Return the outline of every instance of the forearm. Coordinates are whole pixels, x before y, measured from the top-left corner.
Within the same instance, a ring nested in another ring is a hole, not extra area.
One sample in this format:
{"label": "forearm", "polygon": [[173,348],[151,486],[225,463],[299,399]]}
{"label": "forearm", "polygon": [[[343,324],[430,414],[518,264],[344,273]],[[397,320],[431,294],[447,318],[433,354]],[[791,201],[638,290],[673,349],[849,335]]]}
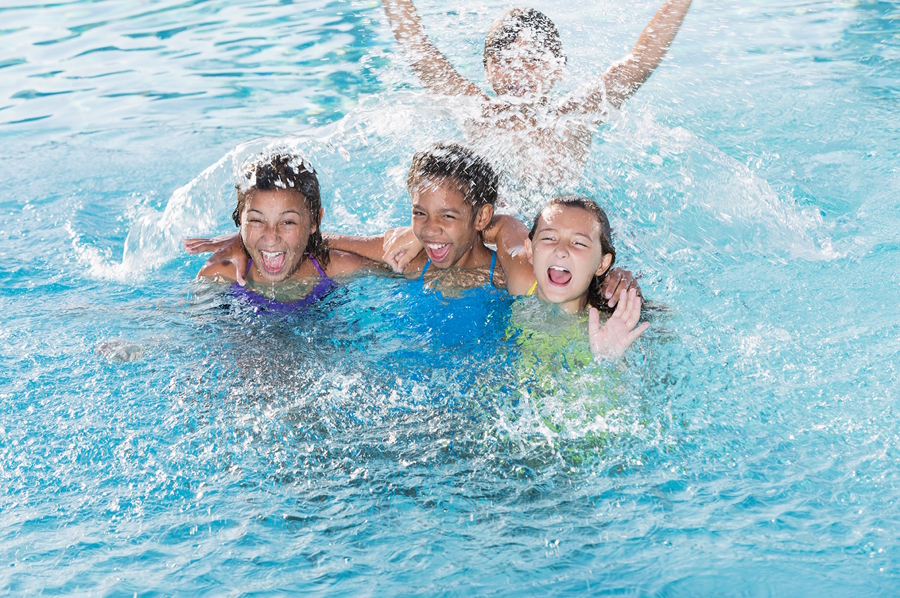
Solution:
{"label": "forearm", "polygon": [[477,87],[458,73],[446,58],[428,38],[421,24],[417,11],[410,0],[383,0],[383,5],[396,39],[416,75],[425,87],[434,92],[446,95],[483,95]]}
{"label": "forearm", "polygon": [[323,237],[329,248],[355,254],[376,262],[385,264],[383,245],[384,241],[384,235],[372,236],[359,236],[325,233],[324,232]]}
{"label": "forearm", "polygon": [[644,30],[632,50],[609,67],[601,78],[599,84],[588,89],[585,95],[577,94],[563,104],[562,112],[593,113],[602,111],[605,103],[618,108],[639,89],[661,62],[677,33],[691,4],[691,0],[667,0],[656,13]]}
{"label": "forearm", "polygon": [[630,54],[647,70],[645,78],[657,67],[666,53],[680,28],[684,18],[691,4],[691,0],[667,0],[654,16],[642,33]]}

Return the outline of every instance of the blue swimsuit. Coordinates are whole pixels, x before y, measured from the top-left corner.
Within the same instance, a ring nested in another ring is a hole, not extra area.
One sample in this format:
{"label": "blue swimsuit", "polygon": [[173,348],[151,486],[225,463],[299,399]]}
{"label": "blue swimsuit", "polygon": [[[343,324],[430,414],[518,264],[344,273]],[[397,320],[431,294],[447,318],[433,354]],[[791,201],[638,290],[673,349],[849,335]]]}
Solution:
{"label": "blue swimsuit", "polygon": [[[295,301],[289,302],[282,302],[265,297],[235,282],[231,287],[232,294],[257,307],[262,307],[272,311],[288,312],[303,309],[322,299],[338,285],[335,281],[327,276],[317,260],[311,255],[307,255],[320,275],[319,281],[313,289],[303,297]],[[252,263],[252,258],[248,265],[245,277],[249,274]]]}

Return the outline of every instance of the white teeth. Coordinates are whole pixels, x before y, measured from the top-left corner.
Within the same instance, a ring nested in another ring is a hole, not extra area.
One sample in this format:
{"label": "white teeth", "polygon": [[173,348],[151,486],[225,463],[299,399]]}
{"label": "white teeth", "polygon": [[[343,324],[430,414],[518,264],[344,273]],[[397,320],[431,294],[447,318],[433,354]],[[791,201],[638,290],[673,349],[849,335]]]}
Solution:
{"label": "white teeth", "polygon": [[449,244],[427,244],[429,248],[430,248],[434,250],[440,249],[447,246]]}
{"label": "white teeth", "polygon": [[282,254],[285,252],[273,252],[261,251],[261,254],[267,258],[271,258]]}
{"label": "white teeth", "polygon": [[568,272],[568,270],[559,266],[558,266],[552,265],[554,266],[550,266],[550,270],[551,269],[557,270],[563,272]]}

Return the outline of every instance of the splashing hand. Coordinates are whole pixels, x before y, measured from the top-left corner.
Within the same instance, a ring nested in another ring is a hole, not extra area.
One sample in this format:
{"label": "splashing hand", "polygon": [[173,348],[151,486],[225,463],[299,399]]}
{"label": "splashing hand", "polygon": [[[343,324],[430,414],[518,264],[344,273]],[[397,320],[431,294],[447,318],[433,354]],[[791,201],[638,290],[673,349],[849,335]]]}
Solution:
{"label": "splashing hand", "polygon": [[623,290],[619,292],[617,308],[604,325],[600,327],[598,309],[591,307],[589,318],[589,334],[591,351],[596,359],[614,359],[622,356],[628,348],[650,325],[646,322],[637,327],[640,318],[641,306],[641,300],[634,288],[627,292]]}

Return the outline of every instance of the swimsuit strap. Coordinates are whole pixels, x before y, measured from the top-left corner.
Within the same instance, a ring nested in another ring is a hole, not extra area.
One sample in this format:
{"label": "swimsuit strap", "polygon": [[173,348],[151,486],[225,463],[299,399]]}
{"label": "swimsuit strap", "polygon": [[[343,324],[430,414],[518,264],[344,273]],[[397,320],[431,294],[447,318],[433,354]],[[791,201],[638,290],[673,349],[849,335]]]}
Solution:
{"label": "swimsuit strap", "polygon": [[493,284],[493,278],[496,260],[497,255],[496,252],[492,251],[492,257],[491,261],[489,279],[489,283]]}
{"label": "swimsuit strap", "polygon": [[307,254],[307,255],[322,278],[325,278],[326,276],[325,272],[316,259],[312,254]]}
{"label": "swimsuit strap", "polygon": [[420,278],[422,280],[424,280],[425,273],[426,273],[428,269],[431,264],[431,261],[429,257],[422,271]]}
{"label": "swimsuit strap", "polygon": [[525,295],[530,296],[534,294],[536,290],[538,285],[537,281],[536,280]]}
{"label": "swimsuit strap", "polygon": [[245,272],[244,279],[247,280],[252,264],[252,258],[250,258],[248,262],[248,264],[247,268]]}

